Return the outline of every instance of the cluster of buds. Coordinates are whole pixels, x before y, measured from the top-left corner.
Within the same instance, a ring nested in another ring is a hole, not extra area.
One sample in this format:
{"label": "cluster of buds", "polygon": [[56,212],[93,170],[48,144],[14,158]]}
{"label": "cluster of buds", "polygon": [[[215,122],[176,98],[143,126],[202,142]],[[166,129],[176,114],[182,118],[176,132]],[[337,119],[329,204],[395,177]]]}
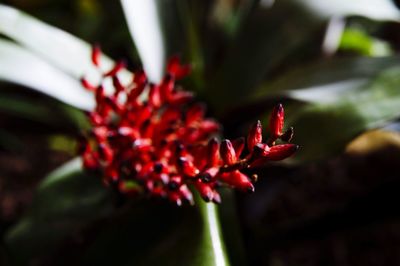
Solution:
{"label": "cluster of buds", "polygon": [[[135,72],[129,84],[123,84],[118,75],[125,67],[123,63],[116,63],[112,70],[102,71],[101,50],[95,46],[92,53],[92,61],[103,77],[97,85],[82,77],[82,85],[95,94],[96,108],[87,114],[93,127],[80,141],[79,150],[83,160],[84,168],[101,172],[105,184],[114,188],[120,193],[128,196],[141,194],[168,199],[178,205],[185,203],[193,204],[192,190],[196,189],[205,201],[219,203],[221,200],[218,188],[222,186],[229,186],[242,191],[253,192],[256,175],[249,177],[242,172],[247,169],[262,166],[271,161],[281,160],[291,156],[299,146],[292,144],[274,144],[278,139],[289,142],[293,134],[292,128],[283,133],[284,111],[282,105],[278,105],[273,111],[270,122],[270,137],[266,143],[262,142],[262,128],[260,120],[252,126],[246,140],[242,138],[233,141],[225,140],[220,142],[217,138],[221,127],[215,120],[205,118],[205,106],[193,102],[193,94],[176,87],[175,81],[184,77],[190,72],[190,66],[180,64],[179,58],[174,57],[169,60],[167,67],[167,73],[159,84],[149,83],[145,73],[141,71]],[[107,94],[104,85],[107,79],[112,83],[113,91]],[[246,143],[248,151],[242,156]]]}

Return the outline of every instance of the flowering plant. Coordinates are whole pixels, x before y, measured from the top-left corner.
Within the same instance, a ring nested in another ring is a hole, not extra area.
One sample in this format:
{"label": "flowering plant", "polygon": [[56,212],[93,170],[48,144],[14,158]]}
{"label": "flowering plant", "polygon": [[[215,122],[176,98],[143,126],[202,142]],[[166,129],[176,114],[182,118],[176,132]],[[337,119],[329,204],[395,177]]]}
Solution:
{"label": "flowering plant", "polygon": [[[188,1],[124,0],[99,2],[88,0],[51,2],[44,0],[31,2],[7,1],[90,41],[88,43],[60,29],[40,21],[13,7],[0,4],[0,80],[8,82],[0,85],[0,109],[2,126],[0,130],[0,168],[5,170],[0,180],[0,264],[23,265],[261,265],[269,264],[300,265],[305,261],[297,258],[291,250],[298,245],[302,254],[307,254],[300,236],[318,235],[318,223],[332,220],[324,197],[344,194],[316,186],[329,179],[335,189],[342,183],[349,190],[342,176],[348,172],[337,161],[356,150],[350,142],[366,130],[383,126],[400,117],[399,71],[394,42],[385,35],[399,22],[400,13],[390,0],[361,0],[356,3],[341,0],[285,1]],[[126,61],[114,61],[90,43],[98,43],[115,58],[124,57]],[[375,20],[391,20],[394,25],[362,20],[360,15]],[[40,5],[45,2],[55,7],[43,12]],[[361,208],[356,208],[337,213],[359,213]],[[294,127],[284,127],[284,104],[287,115],[286,122]],[[370,176],[379,167],[368,167]],[[136,50],[128,41],[130,31]],[[333,209],[353,204],[340,204]]]}

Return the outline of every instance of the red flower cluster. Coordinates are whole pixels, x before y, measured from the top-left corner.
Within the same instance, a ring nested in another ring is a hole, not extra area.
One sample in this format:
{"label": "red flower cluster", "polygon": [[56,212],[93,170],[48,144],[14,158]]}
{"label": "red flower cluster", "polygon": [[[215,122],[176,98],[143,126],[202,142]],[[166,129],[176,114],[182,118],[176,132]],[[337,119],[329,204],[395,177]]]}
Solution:
{"label": "red flower cluster", "polygon": [[[103,73],[103,78],[99,85],[94,85],[83,78],[82,83],[85,88],[94,92],[97,106],[88,116],[93,127],[89,134],[80,141],[80,151],[85,169],[101,170],[105,184],[114,186],[120,193],[128,195],[143,193],[153,196],[167,198],[178,205],[188,202],[193,205],[193,197],[188,185],[192,185],[200,194],[204,200],[219,203],[221,199],[217,189],[220,185],[227,185],[240,190],[254,192],[253,180],[241,171],[253,167],[261,166],[270,161],[281,160],[291,156],[299,146],[292,144],[274,145],[277,138],[289,142],[293,134],[292,128],[283,133],[284,112],[282,105],[278,105],[273,111],[270,122],[271,136],[266,143],[262,143],[262,129],[260,120],[251,128],[247,138],[248,155],[241,158],[246,142],[243,137],[234,141],[226,140],[219,142],[216,137],[219,132],[220,126],[215,120],[205,118],[205,106],[193,102],[193,94],[177,88],[174,81],[187,75],[191,71],[189,66],[181,65],[177,57],[172,57],[168,63],[166,75],[158,85],[149,83],[143,71],[135,72],[131,84],[122,84],[117,74],[125,67],[123,63],[116,63],[112,69]],[[101,71],[100,48],[94,47],[92,55],[93,64]],[[114,93],[105,93],[104,83],[105,79],[112,79]]]}

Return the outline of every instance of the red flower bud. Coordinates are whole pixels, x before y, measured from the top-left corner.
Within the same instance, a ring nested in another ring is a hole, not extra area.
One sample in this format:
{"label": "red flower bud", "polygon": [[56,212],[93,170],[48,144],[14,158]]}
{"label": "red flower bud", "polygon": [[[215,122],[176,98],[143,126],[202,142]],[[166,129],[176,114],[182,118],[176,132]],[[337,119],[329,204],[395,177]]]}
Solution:
{"label": "red flower bud", "polygon": [[179,169],[181,172],[183,174],[189,177],[195,177],[198,173],[199,175],[199,170],[194,166],[193,162],[192,162],[184,157],[179,157],[178,160],[177,164]]}
{"label": "red flower bud", "polygon": [[201,197],[207,202],[210,202],[214,197],[214,192],[211,184],[204,183],[200,180],[199,179],[194,182],[194,185],[199,192]]}
{"label": "red flower bud", "polygon": [[149,103],[153,106],[157,108],[161,106],[162,102],[161,103],[160,87],[153,84],[150,85],[149,98]]}
{"label": "red flower bud", "polygon": [[282,133],[284,122],[284,110],[282,104],[278,104],[273,110],[270,118],[270,122],[271,138],[274,139],[275,139],[282,135]]}
{"label": "red flower bud", "polygon": [[222,180],[226,183],[242,191],[247,192],[254,192],[254,187],[253,185],[247,176],[239,171],[240,170],[234,170],[236,171],[221,174],[221,180]]}
{"label": "red flower bud", "polygon": [[97,87],[91,84],[87,79],[83,78],[80,79],[80,80],[83,87],[88,90],[91,91],[96,91]]}
{"label": "red flower bud", "polygon": [[100,62],[101,52],[102,54],[100,47],[98,45],[94,45],[92,48],[91,59],[94,65],[98,67],[100,66]]}
{"label": "red flower bud", "polygon": [[207,150],[208,166],[215,166],[218,164],[219,160],[219,144],[216,138],[211,138],[213,139],[210,139],[207,146]]}
{"label": "red flower bud", "polygon": [[168,62],[167,67],[167,72],[171,75],[175,77],[176,79],[180,79],[186,76],[190,73],[191,69],[189,65],[181,65],[180,60],[178,56],[172,56]]}
{"label": "red flower bud", "polygon": [[231,142],[230,141],[226,139],[227,140],[223,140],[220,146],[220,154],[222,159],[225,164],[229,165],[234,164],[237,160],[236,154]]}
{"label": "red flower bud", "polygon": [[255,145],[261,143],[262,141],[262,126],[260,120],[258,120],[251,128],[248,135],[247,140],[247,145],[249,150],[251,151]]}

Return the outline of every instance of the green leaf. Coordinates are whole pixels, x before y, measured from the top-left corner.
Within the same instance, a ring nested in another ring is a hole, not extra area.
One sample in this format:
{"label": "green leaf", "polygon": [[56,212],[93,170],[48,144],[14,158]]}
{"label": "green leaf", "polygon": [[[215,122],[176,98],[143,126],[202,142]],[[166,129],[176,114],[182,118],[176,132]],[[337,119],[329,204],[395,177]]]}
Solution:
{"label": "green leaf", "polygon": [[159,82],[164,74],[165,56],[165,50],[159,16],[157,9],[158,4],[156,0],[149,0],[145,1],[137,0],[121,0],[122,5],[130,32],[139,54],[144,68],[150,80],[154,82]]}
{"label": "green leaf", "polygon": [[365,85],[360,87],[356,92],[344,94],[336,100],[327,104],[319,103],[314,103],[306,106],[295,112],[291,112],[288,116],[287,125],[293,125],[295,129],[295,135],[293,142],[298,144],[302,147],[293,159],[297,161],[306,161],[308,162],[323,159],[343,151],[346,144],[359,134],[366,130],[383,126],[389,121],[400,117],[400,89],[400,68],[393,68],[385,71],[372,81]]}
{"label": "green leaf", "polygon": [[21,265],[26,265],[34,259],[52,253],[63,240],[69,235],[76,233],[84,226],[92,221],[109,214],[112,209],[110,196],[98,178],[94,176],[88,175],[81,171],[81,159],[75,159],[64,165],[50,174],[43,180],[35,194],[30,210],[6,235],[5,242],[10,253],[12,261],[16,264]]}
{"label": "green leaf", "polygon": [[179,208],[163,202],[140,201],[113,216],[110,223],[103,228],[87,251],[83,261],[85,265],[111,264],[116,266],[123,265],[205,265],[216,266],[229,265],[226,257],[225,248],[220,229],[216,204],[206,204],[199,198],[195,207],[188,206]]}
{"label": "green leaf", "polygon": [[108,263],[115,265],[125,265],[133,263],[137,265],[229,265],[226,254],[218,217],[217,206],[213,204],[206,204],[199,198],[196,207],[188,206],[179,208],[164,201],[157,202],[146,199],[138,200],[118,210],[113,211],[112,202],[110,196],[97,177],[84,174],[81,170],[81,163],[80,159],[75,159],[52,173],[40,184],[35,196],[30,210],[20,222],[7,233],[6,242],[13,263],[17,265],[25,265],[34,260],[40,260],[47,256],[51,257],[67,238],[79,233],[84,228],[100,218],[108,218],[97,224],[98,231],[94,240],[89,242],[83,249],[83,257],[75,258],[85,265],[97,265]]}
{"label": "green leaf", "polygon": [[347,28],[343,33],[339,46],[339,50],[346,51],[350,51],[357,52],[362,55],[371,56],[387,56],[391,54],[391,50],[389,44],[381,40],[374,38],[363,31],[359,29],[355,28]]}
{"label": "green leaf", "polygon": [[[76,78],[79,78],[88,73],[94,71],[94,67],[90,60],[91,46],[82,40],[62,30],[47,24],[21,11],[6,5],[0,4],[0,33],[6,36],[24,46],[40,57],[46,60],[52,65],[69,74]],[[111,68],[114,62],[106,56],[102,56],[102,63],[106,69]],[[125,71],[121,73],[125,78],[130,78],[129,71]]]}
{"label": "green leaf", "polygon": [[78,108],[90,110],[94,107],[94,98],[93,94],[85,90],[77,80],[48,64],[48,63],[31,52],[9,41],[0,39],[0,80],[11,82],[31,88]]}
{"label": "green leaf", "polygon": [[400,62],[400,57],[394,55],[393,57],[371,58],[365,57],[343,58],[335,58],[328,60],[322,60],[293,69],[274,80],[266,83],[257,90],[251,97],[251,101],[262,101],[262,99],[278,95],[285,95],[303,101],[312,101],[316,102],[321,101],[329,101],[333,98],[340,97],[342,93],[357,89],[363,84],[369,81],[382,71],[388,68],[398,65]]}
{"label": "green leaf", "polygon": [[[275,68],[281,68],[288,65],[292,66],[294,62],[315,56],[320,46],[316,33],[323,25],[324,21],[308,13],[298,4],[291,1],[276,1],[275,5],[268,9],[262,8],[255,9],[250,12],[237,34],[235,39],[231,41],[224,58],[223,62],[215,72],[208,85],[208,99],[216,109],[222,112],[228,107],[236,104],[238,99],[244,101],[248,99],[263,80],[270,75],[274,75]],[[284,19],[289,13],[291,15],[290,19]]]}

